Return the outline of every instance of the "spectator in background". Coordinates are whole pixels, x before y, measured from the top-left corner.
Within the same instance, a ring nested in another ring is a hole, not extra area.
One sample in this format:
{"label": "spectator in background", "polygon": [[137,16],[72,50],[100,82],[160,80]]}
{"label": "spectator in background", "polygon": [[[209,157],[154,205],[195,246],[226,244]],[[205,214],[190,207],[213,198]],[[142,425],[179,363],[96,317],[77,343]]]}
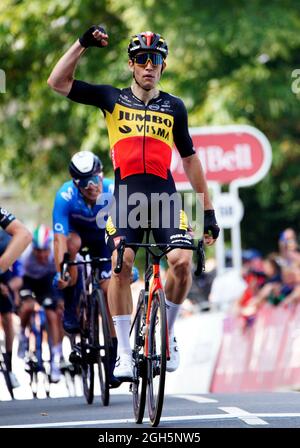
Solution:
{"label": "spectator in background", "polygon": [[300,255],[298,243],[297,238],[295,231],[291,228],[286,228],[280,235],[278,244],[279,246],[279,252],[282,259],[283,264],[288,265],[295,265],[300,266]]}
{"label": "spectator in background", "polygon": [[238,315],[245,319],[246,324],[252,321],[252,317],[255,313],[255,310],[252,305],[249,306],[252,299],[258,292],[264,284],[266,276],[265,275],[262,254],[256,249],[249,249],[242,252],[242,262],[243,260],[242,273],[243,279],[246,283],[246,287],[244,291],[234,304],[233,308],[233,312]]}
{"label": "spectator in background", "polygon": [[283,285],[282,272],[279,255],[275,253],[271,253],[264,261],[263,264],[265,279],[264,283],[254,296],[250,300],[250,306],[254,306],[254,312],[256,313],[258,309],[264,302],[268,300],[272,303],[273,302],[277,302],[277,298],[283,293],[282,289]]}
{"label": "spectator in background", "polygon": [[284,306],[287,307],[291,304],[295,304],[295,305],[300,302],[300,268],[292,269],[293,275],[294,286],[292,290],[285,298],[284,302]]}

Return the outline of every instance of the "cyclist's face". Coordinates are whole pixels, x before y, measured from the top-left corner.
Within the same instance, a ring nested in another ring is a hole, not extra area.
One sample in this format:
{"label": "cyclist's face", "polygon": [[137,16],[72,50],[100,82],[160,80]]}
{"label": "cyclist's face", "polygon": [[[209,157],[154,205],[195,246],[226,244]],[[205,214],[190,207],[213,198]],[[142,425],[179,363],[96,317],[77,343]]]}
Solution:
{"label": "cyclist's face", "polygon": [[[144,64],[139,64],[134,60],[129,60],[129,65],[130,69],[134,74],[134,76],[139,85],[146,89],[151,89],[155,87],[159,80],[161,76],[162,69],[166,68],[165,67],[165,61],[161,64],[154,65],[149,58]],[[138,53],[141,54],[143,53]]]}
{"label": "cyclist's face", "polygon": [[50,249],[34,249],[34,253],[38,262],[38,263],[43,264],[47,264],[50,254]]}
{"label": "cyclist's face", "polygon": [[87,200],[94,203],[95,201],[96,203],[97,198],[102,192],[102,182],[98,182],[100,183],[97,185],[93,184],[89,184],[88,188],[79,188],[81,193],[84,197]]}

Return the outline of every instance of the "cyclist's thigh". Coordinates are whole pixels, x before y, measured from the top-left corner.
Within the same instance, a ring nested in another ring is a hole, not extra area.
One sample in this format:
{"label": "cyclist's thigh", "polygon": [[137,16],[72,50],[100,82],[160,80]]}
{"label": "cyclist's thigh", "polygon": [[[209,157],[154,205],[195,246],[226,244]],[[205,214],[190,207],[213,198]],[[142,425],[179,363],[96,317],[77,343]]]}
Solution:
{"label": "cyclist's thigh", "polygon": [[109,280],[110,279],[105,279],[103,280],[104,279],[100,280],[100,286],[106,296],[108,290]]}
{"label": "cyclist's thigh", "polygon": [[50,309],[55,311],[57,306],[57,302],[60,293],[53,287],[52,282],[54,273],[50,273],[38,279],[32,278],[27,278],[25,284],[31,287],[33,295],[38,303],[46,309]]}
{"label": "cyclist's thigh", "polygon": [[189,246],[193,245],[193,237],[191,233],[186,214],[182,209],[179,212],[171,216],[169,223],[165,223],[161,221],[159,228],[152,228],[153,235],[156,242],[157,243],[177,244]]}

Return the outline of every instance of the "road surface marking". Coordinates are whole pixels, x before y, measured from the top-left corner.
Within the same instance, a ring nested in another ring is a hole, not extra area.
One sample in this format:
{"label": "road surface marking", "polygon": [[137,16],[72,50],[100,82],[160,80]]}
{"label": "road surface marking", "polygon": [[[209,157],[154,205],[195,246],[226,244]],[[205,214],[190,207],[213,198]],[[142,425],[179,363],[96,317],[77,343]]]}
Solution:
{"label": "road surface marking", "polygon": [[268,425],[269,423],[259,418],[258,418],[256,414],[253,414],[242,409],[237,407],[219,407],[219,409],[229,414],[238,415],[239,415],[239,419],[243,421],[249,425]]}
{"label": "road surface marking", "polygon": [[[78,421],[45,423],[32,424],[14,425],[10,425],[0,426],[0,428],[36,428],[59,427],[67,427],[91,425],[100,425],[135,423],[135,420],[131,418],[127,419],[101,420]],[[185,416],[180,416],[162,417],[160,422],[171,422],[190,421],[213,420],[222,420],[240,418],[245,418],[245,411],[241,410],[235,414],[234,413],[220,414],[199,415]],[[300,413],[258,413],[252,416],[258,419],[258,417],[275,418],[300,418]],[[148,418],[144,419],[145,424],[149,422]]]}
{"label": "road surface marking", "polygon": [[205,397],[203,397],[195,395],[191,395],[187,394],[188,395],[179,395],[175,394],[177,395],[172,395],[173,397],[178,398],[179,398],[195,402],[200,404],[209,403],[217,403],[218,401],[218,400]]}

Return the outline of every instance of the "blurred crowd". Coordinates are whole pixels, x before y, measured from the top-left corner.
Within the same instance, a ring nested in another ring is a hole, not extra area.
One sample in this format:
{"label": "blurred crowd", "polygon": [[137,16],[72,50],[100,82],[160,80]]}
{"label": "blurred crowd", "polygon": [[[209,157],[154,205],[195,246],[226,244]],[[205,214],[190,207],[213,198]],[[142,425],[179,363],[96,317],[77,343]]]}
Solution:
{"label": "blurred crowd", "polygon": [[243,264],[243,278],[246,283],[246,289],[238,300],[235,301],[233,309],[234,312],[245,319],[245,323],[251,323],[261,306],[266,303],[276,306],[281,304],[287,306],[300,301],[300,254],[296,232],[291,228],[286,228],[280,235],[278,243],[278,250],[269,254],[266,258],[262,258],[261,254],[258,252],[247,262]]}
{"label": "blurred crowd", "polygon": [[226,251],[226,270],[216,277],[216,265],[211,259],[206,262],[207,268],[204,274],[200,279],[194,278],[187,306],[196,310],[205,311],[214,308],[230,310],[236,315],[242,318],[246,325],[251,324],[261,306],[266,303],[276,306],[280,304],[284,306],[300,301],[300,251],[295,230],[287,228],[280,233],[277,250],[263,257],[258,249],[242,250],[242,273],[232,268],[232,255],[230,250]]}

